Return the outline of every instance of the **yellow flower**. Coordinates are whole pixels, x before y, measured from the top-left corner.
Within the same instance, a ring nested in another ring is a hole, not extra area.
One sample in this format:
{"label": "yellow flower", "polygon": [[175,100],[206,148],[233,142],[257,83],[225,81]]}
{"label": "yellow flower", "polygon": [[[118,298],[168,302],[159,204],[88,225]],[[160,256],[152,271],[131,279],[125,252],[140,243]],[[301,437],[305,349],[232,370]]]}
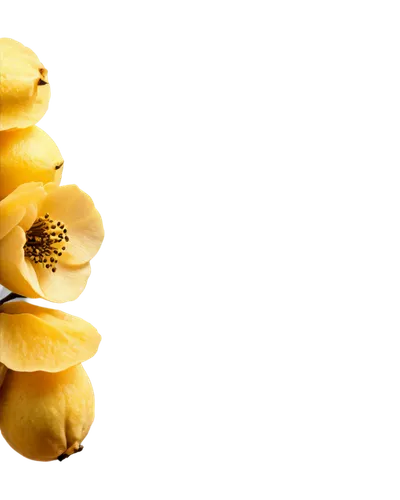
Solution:
{"label": "yellow flower", "polygon": [[60,184],[64,161],[58,148],[52,139],[42,130],[35,126],[24,129],[13,130],[0,132],[0,199],[4,198],[20,185],[33,181],[37,181],[45,183],[54,182],[58,185]]}
{"label": "yellow flower", "polygon": [[12,371],[8,372],[0,393],[0,428],[4,438],[13,449],[22,455],[32,460],[43,461],[62,460],[83,449],[82,443],[89,431],[95,416],[95,402],[93,390],[90,380],[81,364],[61,372],[55,373],[48,373],[41,371],[30,373],[24,373]]}
{"label": "yellow flower", "polygon": [[47,76],[47,71],[32,50],[12,39],[2,38],[0,42],[0,131],[15,128],[25,128],[33,125],[41,119],[48,108],[50,96],[50,87]]}
{"label": "yellow flower", "polygon": [[12,291],[23,296],[34,298],[43,298],[52,302],[65,302],[75,300],[83,291],[90,274],[90,261],[98,251],[105,236],[101,218],[90,197],[79,189],[76,185],[57,186],[53,183],[45,184],[32,182],[20,186],[0,202],[0,284]]}
{"label": "yellow flower", "polygon": [[56,310],[40,307],[21,301],[4,303],[0,308],[0,363],[9,369],[20,372],[31,372],[36,371],[57,372],[65,370],[89,359],[97,352],[101,337],[93,326],[80,318]]}

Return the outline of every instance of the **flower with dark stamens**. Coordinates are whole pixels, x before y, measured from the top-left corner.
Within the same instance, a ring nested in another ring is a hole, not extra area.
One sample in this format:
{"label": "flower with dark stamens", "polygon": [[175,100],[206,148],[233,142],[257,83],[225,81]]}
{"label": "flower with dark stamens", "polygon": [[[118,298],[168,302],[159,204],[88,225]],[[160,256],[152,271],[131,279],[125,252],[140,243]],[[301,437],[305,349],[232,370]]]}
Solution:
{"label": "flower with dark stamens", "polygon": [[19,187],[0,202],[0,284],[12,291],[24,296],[34,298],[41,297],[53,302],[64,302],[76,299],[84,289],[90,273],[90,261],[100,248],[104,235],[102,220],[91,199],[75,185],[60,186],[31,182]]}

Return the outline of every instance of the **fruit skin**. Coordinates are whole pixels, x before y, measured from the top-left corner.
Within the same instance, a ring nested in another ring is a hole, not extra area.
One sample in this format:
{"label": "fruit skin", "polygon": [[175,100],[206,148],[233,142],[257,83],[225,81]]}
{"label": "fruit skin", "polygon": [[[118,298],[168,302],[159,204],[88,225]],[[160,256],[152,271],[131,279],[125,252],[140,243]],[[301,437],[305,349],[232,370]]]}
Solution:
{"label": "fruit skin", "polygon": [[47,110],[50,98],[50,87],[47,76],[47,71],[34,52],[17,41],[6,38],[0,38],[0,130],[5,130],[17,128],[25,128],[36,124],[43,116]]}
{"label": "fruit skin", "polygon": [[91,383],[81,364],[64,371],[56,373],[38,372],[27,373],[8,371],[0,393],[0,429],[8,444],[16,451],[27,458],[38,461],[49,461],[54,460],[63,455],[70,455],[81,450],[80,444],[88,433],[94,419],[94,395]]}
{"label": "fruit skin", "polygon": [[24,129],[12,130],[0,132],[0,199],[4,198],[18,187],[19,185],[33,181],[46,183],[53,182],[59,185],[61,180],[64,162],[60,152],[54,141],[41,129],[36,126]]}

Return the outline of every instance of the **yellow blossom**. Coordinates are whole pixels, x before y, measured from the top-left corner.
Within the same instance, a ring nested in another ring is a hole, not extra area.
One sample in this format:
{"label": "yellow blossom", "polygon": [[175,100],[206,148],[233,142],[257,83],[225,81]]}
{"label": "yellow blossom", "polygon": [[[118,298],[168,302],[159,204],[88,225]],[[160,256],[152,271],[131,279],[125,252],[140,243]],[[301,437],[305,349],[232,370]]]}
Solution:
{"label": "yellow blossom", "polygon": [[0,202],[0,284],[15,293],[32,298],[43,298],[52,302],[65,302],[75,300],[83,291],[90,274],[90,261],[98,251],[105,235],[101,218],[90,197],[74,185],[58,186],[53,183],[45,184],[32,182],[20,186]]}

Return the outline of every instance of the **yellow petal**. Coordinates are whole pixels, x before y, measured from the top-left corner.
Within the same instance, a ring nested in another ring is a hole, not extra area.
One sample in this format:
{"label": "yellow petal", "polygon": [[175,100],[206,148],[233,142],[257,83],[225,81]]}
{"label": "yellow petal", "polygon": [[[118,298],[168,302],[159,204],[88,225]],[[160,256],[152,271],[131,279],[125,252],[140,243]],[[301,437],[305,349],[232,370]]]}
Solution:
{"label": "yellow petal", "polygon": [[10,232],[17,224],[21,224],[25,230],[31,226],[37,216],[37,204],[47,196],[42,183],[32,182],[20,186],[4,199],[0,201],[0,240]]}
{"label": "yellow petal", "polygon": [[54,372],[61,371],[85,361],[93,356],[97,351],[101,338],[96,329],[85,321],[77,317],[56,310],[39,307],[25,302],[20,301],[7,303],[0,307],[0,362],[10,369],[21,372],[41,371]]}
{"label": "yellow petal", "polygon": [[21,227],[17,226],[0,241],[0,284],[12,291],[26,297],[35,298],[42,297],[43,293],[39,285],[38,279],[32,264],[25,257],[23,247],[26,240],[25,233]]}
{"label": "yellow petal", "polygon": [[27,206],[26,207],[25,215],[24,216],[20,221],[18,225],[26,232],[28,231],[38,216],[38,207],[36,204],[32,204]]}
{"label": "yellow petal", "polygon": [[6,236],[11,230],[17,226],[20,221],[25,217],[26,211],[25,207],[21,206],[15,206],[13,210],[4,210],[5,207],[2,207],[0,202],[0,240]]}
{"label": "yellow petal", "polygon": [[79,266],[73,267],[63,264],[61,258],[57,265],[57,271],[54,273],[47,269],[39,265],[32,265],[36,273],[38,282],[42,291],[42,297],[50,302],[61,303],[75,300],[84,290],[91,272],[90,263]]}
{"label": "yellow petal", "polygon": [[0,132],[0,199],[4,198],[20,185],[33,181],[37,181],[45,183],[54,182],[58,185],[60,183],[63,166],[63,159],[58,148],[52,139],[42,130],[35,126],[24,129],[19,129]]}
{"label": "yellow petal", "polygon": [[53,183],[44,187],[48,195],[44,200],[40,209],[43,214],[48,212],[52,218],[63,221],[66,225],[68,229],[68,235],[70,240],[67,245],[67,249],[63,255],[63,263],[70,265],[81,265],[90,261],[97,253],[101,246],[104,236],[104,230],[101,217],[94,205],[92,199],[75,185],[68,185],[59,187],[55,187]]}
{"label": "yellow petal", "polygon": [[23,247],[26,241],[25,234],[21,227],[17,226],[4,238],[0,242],[0,282],[3,286],[12,291],[26,297],[35,298],[41,297],[52,302],[60,303],[75,300],[83,291],[85,287],[91,271],[90,264],[88,263],[81,266],[72,267],[65,265],[60,261],[57,265],[57,271],[54,273],[39,264],[33,264],[25,257]]}
{"label": "yellow petal", "polygon": [[25,231],[19,226],[15,226],[0,242],[0,283],[11,291],[32,299],[41,299],[59,304],[76,301],[86,290],[93,272],[93,261],[81,266],[70,266],[65,264],[61,257],[56,266],[58,270],[54,273],[41,264],[34,264],[25,256],[24,247],[26,240]]}

